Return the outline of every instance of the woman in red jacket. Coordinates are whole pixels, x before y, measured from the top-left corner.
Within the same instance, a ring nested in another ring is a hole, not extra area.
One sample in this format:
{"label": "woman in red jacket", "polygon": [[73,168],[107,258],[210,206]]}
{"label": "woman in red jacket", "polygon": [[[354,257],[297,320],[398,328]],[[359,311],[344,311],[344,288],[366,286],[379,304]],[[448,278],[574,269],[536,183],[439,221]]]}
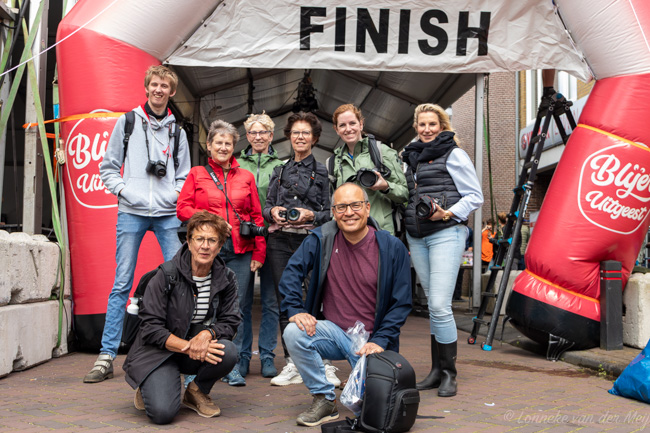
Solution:
{"label": "woman in red jacket", "polygon": [[[266,247],[264,236],[259,235],[265,230],[258,193],[253,174],[241,168],[233,155],[235,143],[239,140],[239,134],[234,126],[222,120],[217,120],[210,125],[207,141],[207,150],[210,157],[206,167],[193,167],[190,171],[178,199],[177,216],[182,221],[186,221],[199,210],[205,210],[223,217],[232,227],[231,236],[223,246],[219,254],[227,266],[236,273],[238,284],[240,312],[242,317],[234,342],[241,354],[244,342],[252,343],[252,321],[251,314],[253,295],[248,289],[253,273],[261,267],[265,259]],[[250,359],[240,358],[238,365],[227,377],[228,383],[233,386],[245,386],[245,380],[239,371],[248,369]]]}

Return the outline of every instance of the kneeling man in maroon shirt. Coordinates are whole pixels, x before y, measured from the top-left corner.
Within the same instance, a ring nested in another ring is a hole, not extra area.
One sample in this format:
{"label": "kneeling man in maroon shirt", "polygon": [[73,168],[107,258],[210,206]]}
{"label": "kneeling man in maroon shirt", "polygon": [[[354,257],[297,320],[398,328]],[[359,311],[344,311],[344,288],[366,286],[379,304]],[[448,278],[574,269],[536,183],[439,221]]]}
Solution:
{"label": "kneeling man in maroon shirt", "polygon": [[[410,265],[408,251],[401,241],[379,227],[369,215],[370,205],[366,192],[356,184],[345,183],[336,190],[332,199],[333,220],[316,229],[306,238],[290,260],[283,273],[279,288],[283,298],[281,309],[286,310],[290,323],[284,331],[284,337],[288,350],[308,389],[314,397],[310,408],[298,416],[297,425],[315,426],[339,417],[335,399],[334,385],[327,381],[323,359],[346,360],[354,367],[361,355],[399,349],[399,332],[411,309],[411,294]],[[368,342],[358,352],[354,351],[352,342],[345,331],[359,320],[371,334]],[[302,283],[311,270],[311,279],[305,303],[302,294]]]}

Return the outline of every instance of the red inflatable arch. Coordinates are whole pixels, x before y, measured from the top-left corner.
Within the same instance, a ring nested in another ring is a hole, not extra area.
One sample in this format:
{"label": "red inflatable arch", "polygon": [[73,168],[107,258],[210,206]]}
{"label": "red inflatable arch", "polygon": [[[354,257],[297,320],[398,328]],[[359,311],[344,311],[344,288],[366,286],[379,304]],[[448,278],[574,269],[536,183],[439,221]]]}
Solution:
{"label": "red inflatable arch", "polygon": [[[647,124],[650,96],[650,50],[644,30],[650,28],[650,2],[643,0],[616,2],[609,0],[556,0],[558,10],[574,42],[584,55],[597,82],[560,161],[542,209],[526,255],[528,270],[517,279],[508,311],[517,324],[534,336],[559,335],[585,346],[597,344],[599,316],[598,266],[602,260],[621,260],[626,280],[647,229],[650,204],[650,129]],[[219,5],[232,14],[259,11],[249,0],[234,0],[226,4],[215,0],[163,0],[119,3],[109,0],[81,0],[59,25],[57,41],[72,36],[57,47],[61,116],[102,111],[123,113],[142,103],[144,97],[143,78],[147,66],[163,61],[180,45],[189,52],[202,52],[203,44],[187,47],[186,41],[212,12]],[[62,128],[66,146],[65,186],[72,267],[75,327],[81,345],[97,349],[115,269],[116,198],[106,191],[98,176],[98,167],[116,119],[109,117],[65,123]],[[431,72],[468,71],[467,64],[493,65],[490,71],[548,67],[520,59],[511,60],[506,46],[495,58],[468,53],[459,64],[452,52],[452,62],[441,66],[436,57],[409,62],[406,57],[364,54],[387,68],[411,68],[425,63]],[[481,17],[491,18],[482,11],[491,7],[522,11],[517,14],[504,14],[514,20],[523,13],[541,11],[552,17],[552,0],[503,0],[499,1],[475,0]],[[299,32],[286,26],[283,17],[274,17],[274,8],[264,8],[270,20],[279,20],[274,27],[293,40],[291,46],[282,46],[282,56],[305,55],[303,67],[320,67],[310,64],[324,54],[324,49],[306,54],[299,52]],[[160,263],[162,257],[153,236],[148,236],[142,246],[135,278]],[[219,52],[213,41],[232,32],[222,27],[219,34],[204,35],[200,42]],[[553,48],[552,35],[536,38],[538,54]],[[400,1],[383,6],[374,3],[365,5],[370,11],[382,7],[398,9],[411,7],[412,2]],[[528,27],[518,25],[492,34],[494,38],[506,38],[512,33]],[[309,29],[312,40],[335,26],[315,25]],[[454,9],[456,3],[451,0],[442,0],[435,7]],[[260,53],[259,61],[277,61],[268,52]],[[301,4],[284,3],[279,6],[300,11]],[[240,39],[241,44],[256,42],[255,37]],[[413,34],[410,41],[417,51],[417,39]],[[332,18],[335,5],[328,5]],[[337,56],[336,49],[325,54]],[[565,47],[563,53],[575,53]],[[456,11],[451,17],[465,13]]]}

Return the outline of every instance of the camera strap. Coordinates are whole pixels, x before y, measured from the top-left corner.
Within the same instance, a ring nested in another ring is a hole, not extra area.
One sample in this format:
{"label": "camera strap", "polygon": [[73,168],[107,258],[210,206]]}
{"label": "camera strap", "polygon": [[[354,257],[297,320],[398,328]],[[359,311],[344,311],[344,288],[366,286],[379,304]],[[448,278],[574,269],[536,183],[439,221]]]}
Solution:
{"label": "camera strap", "polygon": [[[153,161],[151,159],[149,144],[147,130],[147,122],[143,117],[142,120],[142,126],[145,138],[145,142],[147,151],[147,157],[149,161]],[[167,168],[168,156],[169,155],[166,155],[165,162],[165,169]]]}
{"label": "camera strap", "polygon": [[240,223],[244,223],[244,220],[241,218],[232,202],[230,200],[223,185],[218,178],[215,173],[211,166],[208,164],[204,167],[209,174],[219,190],[223,192],[227,201],[231,206],[235,215],[240,222]]}

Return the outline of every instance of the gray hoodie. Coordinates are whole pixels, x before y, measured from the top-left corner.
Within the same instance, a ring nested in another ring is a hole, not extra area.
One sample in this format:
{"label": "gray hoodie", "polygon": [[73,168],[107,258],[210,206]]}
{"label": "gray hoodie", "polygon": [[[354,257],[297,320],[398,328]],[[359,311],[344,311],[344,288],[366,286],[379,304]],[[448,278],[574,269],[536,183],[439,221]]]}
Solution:
{"label": "gray hoodie", "polygon": [[[125,115],[119,117],[109,140],[104,158],[100,166],[100,177],[109,191],[118,197],[118,207],[119,211],[142,216],[154,217],[175,215],[177,198],[189,171],[191,165],[187,138],[184,130],[180,131],[178,158],[179,166],[175,171],[173,156],[174,139],[169,132],[176,119],[170,112],[162,121],[147,116],[142,107],[137,107],[134,111],[136,115],[133,131],[130,138],[126,158],[124,154],[124,137]],[[166,162],[166,175],[161,178],[146,171],[148,160]],[[149,146],[149,155],[147,151],[143,119]],[[119,173],[124,165],[123,174]]]}

